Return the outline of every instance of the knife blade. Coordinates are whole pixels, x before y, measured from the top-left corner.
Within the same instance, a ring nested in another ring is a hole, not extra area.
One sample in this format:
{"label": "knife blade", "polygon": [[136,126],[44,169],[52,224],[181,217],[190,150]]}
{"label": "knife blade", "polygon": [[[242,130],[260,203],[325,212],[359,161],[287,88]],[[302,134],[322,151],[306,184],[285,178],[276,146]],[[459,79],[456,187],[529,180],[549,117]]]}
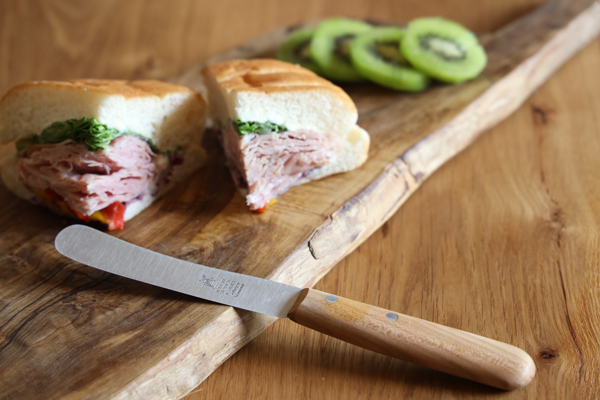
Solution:
{"label": "knife blade", "polygon": [[273,281],[184,261],[137,246],[84,225],[72,225],[62,230],[55,239],[55,246],[58,252],[76,261],[101,270],[146,283],[226,305],[281,318],[288,317],[296,323],[370,350],[503,389],[512,390],[526,386],[534,377],[536,370],[534,362],[526,352],[514,346],[470,333],[308,288],[303,289]]}

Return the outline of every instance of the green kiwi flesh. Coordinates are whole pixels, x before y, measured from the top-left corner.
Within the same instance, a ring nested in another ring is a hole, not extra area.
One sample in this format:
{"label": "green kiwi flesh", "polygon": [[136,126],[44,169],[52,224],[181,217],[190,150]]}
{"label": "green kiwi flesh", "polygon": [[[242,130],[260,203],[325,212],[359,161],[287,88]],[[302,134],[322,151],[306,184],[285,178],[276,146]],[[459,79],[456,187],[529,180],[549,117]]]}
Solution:
{"label": "green kiwi flesh", "polygon": [[364,80],[360,74],[355,70],[350,60],[350,46],[353,39],[360,34],[373,29],[371,25],[360,21],[341,18],[332,18],[322,22],[317,28],[315,32],[311,43],[310,50],[311,58],[320,66],[322,75],[329,79],[344,82],[359,82]]}
{"label": "green kiwi flesh", "polygon": [[488,61],[485,51],[479,44],[475,35],[467,29],[457,23],[440,18],[419,18],[409,23],[406,35],[401,44],[400,48],[403,55],[417,69],[435,78],[445,82],[456,83],[476,77],[483,69]]}
{"label": "green kiwi flesh", "polygon": [[411,67],[400,51],[400,43],[405,35],[404,30],[394,27],[379,27],[357,36],[352,43],[350,53],[352,62],[356,70],[364,77],[383,86],[397,90],[410,91],[421,91],[429,85],[430,79],[427,75]]}
{"label": "green kiwi flesh", "polygon": [[301,29],[293,32],[289,37],[278,49],[276,55],[278,59],[295,64],[298,64],[318,74],[321,74],[321,68],[310,58],[310,51],[311,41],[315,31],[315,29],[307,28],[309,29]]}

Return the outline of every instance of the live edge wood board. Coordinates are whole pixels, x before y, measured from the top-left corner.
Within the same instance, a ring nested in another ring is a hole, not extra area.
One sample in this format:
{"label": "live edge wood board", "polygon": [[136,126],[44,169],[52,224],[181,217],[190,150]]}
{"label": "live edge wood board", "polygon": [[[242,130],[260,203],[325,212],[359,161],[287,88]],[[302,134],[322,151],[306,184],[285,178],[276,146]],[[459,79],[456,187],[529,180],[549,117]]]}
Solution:
{"label": "live edge wood board", "polygon": [[[400,94],[370,85],[344,86],[356,103],[360,114],[359,124],[371,134],[372,142],[368,162],[356,171],[292,189],[263,215],[250,213],[234,187],[216,141],[207,135],[208,163],[204,169],[127,224],[127,229],[114,235],[156,251],[198,263],[301,286],[311,286],[388,219],[435,170],[475,140],[482,132],[509,116],[550,74],[600,33],[600,1],[553,1],[483,39],[490,60],[480,78],[458,85],[439,85],[420,94]],[[227,358],[272,323],[273,318],[202,301],[107,274],[65,259],[53,249],[54,236],[71,221],[19,200],[0,185],[0,347],[0,398],[118,398],[179,398],[194,388]],[[281,30],[207,62],[240,57],[270,56],[289,31]],[[197,67],[171,80],[202,91]]]}

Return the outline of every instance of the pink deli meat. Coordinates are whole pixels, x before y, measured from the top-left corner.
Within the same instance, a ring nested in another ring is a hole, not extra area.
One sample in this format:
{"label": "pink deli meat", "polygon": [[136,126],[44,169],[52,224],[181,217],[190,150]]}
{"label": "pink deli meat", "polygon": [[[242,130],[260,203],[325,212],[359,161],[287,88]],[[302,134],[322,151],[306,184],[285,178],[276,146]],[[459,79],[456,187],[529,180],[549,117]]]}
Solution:
{"label": "pink deli meat", "polygon": [[86,215],[90,215],[116,202],[127,202],[149,191],[157,170],[154,160],[155,156],[147,142],[134,135],[124,135],[113,140],[105,150],[89,151],[85,145],[70,141],[47,145],[37,145],[25,150],[19,157],[19,178],[24,185],[34,190],[50,189],[59,194],[72,209]]}
{"label": "pink deli meat", "polygon": [[248,192],[246,199],[251,210],[257,210],[266,206],[270,200],[284,193],[306,174],[310,170],[330,163],[337,153],[340,144],[337,136],[324,134],[312,131],[305,131],[262,134],[247,134],[240,138],[232,124],[228,128],[223,134],[223,143],[226,155],[238,175],[238,186],[247,186]]}

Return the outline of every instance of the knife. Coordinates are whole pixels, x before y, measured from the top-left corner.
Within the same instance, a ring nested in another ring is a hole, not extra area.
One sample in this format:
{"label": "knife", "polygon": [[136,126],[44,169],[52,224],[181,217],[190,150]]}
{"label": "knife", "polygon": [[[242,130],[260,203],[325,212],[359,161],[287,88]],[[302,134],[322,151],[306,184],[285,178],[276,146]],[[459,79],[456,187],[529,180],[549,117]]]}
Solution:
{"label": "knife", "polygon": [[304,326],[367,349],[499,388],[510,390],[524,387],[533,379],[536,369],[532,358],[525,352],[514,346],[477,335],[308,288],[303,289],[269,280],[209,267],[181,260],[145,249],[83,225],[72,225],[62,230],[55,239],[55,248],[62,254],[76,261],[104,271],[146,283],[226,305],[281,318],[287,317]]}

